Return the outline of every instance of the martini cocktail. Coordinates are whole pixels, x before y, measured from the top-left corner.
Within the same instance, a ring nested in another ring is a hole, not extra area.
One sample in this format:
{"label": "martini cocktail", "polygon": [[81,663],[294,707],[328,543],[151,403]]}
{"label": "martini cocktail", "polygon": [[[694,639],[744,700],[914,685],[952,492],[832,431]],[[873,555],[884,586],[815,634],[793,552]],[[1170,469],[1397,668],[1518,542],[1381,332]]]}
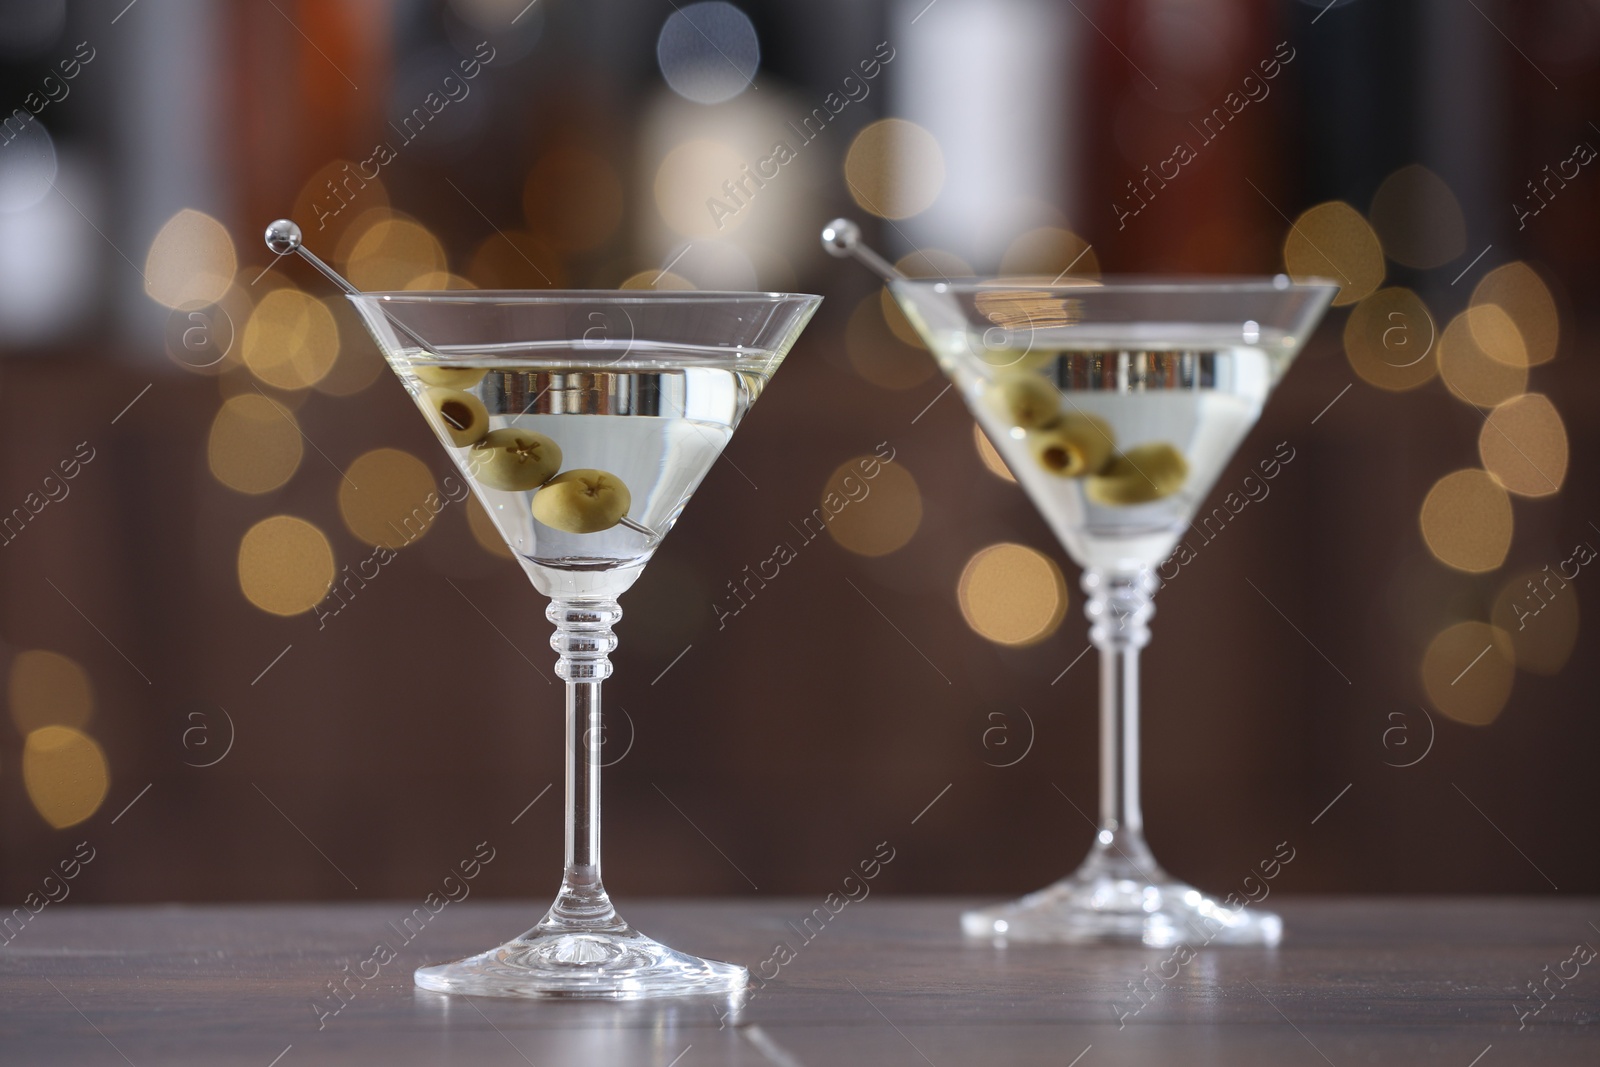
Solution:
{"label": "martini cocktail", "polygon": [[418,969],[415,982],[426,990],[483,995],[639,997],[738,991],[747,981],[745,968],[685,955],[643,936],[619,917],[602,883],[600,865],[601,682],[610,675],[619,595],[632,586],[821,300],[812,296],[761,293],[460,291],[351,294],[351,298],[390,364],[489,514],[529,579],[548,598],[558,673],[567,687],[566,856],[560,892],[545,918],[520,937],[466,960]]}
{"label": "martini cocktail", "polygon": [[1282,921],[1261,909],[1228,906],[1165,874],[1144,841],[1139,793],[1138,653],[1149,641],[1157,565],[1166,560],[1338,289],[1334,284],[1294,284],[1287,277],[1233,280],[1128,279],[1060,284],[1058,280],[947,281],[903,278],[858,243],[854,226],[843,220],[824,230],[824,241],[835,254],[854,254],[887,275],[892,294],[1067,551],[1081,566],[1091,638],[1101,662],[1100,816],[1092,849],[1076,873],[1016,902],[966,913],[961,922],[968,935],[1027,941],[1130,941],[1148,944],[1276,944]]}

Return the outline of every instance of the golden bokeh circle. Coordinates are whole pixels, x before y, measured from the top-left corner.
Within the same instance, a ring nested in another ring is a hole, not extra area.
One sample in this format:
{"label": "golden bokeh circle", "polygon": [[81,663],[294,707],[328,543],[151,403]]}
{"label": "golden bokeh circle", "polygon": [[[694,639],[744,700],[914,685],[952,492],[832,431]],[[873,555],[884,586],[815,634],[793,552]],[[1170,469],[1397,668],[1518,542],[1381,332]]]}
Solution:
{"label": "golden bokeh circle", "polygon": [[242,359],[254,376],[265,384],[287,391],[305,389],[319,382],[331,370],[338,358],[340,347],[339,331],[333,314],[323,302],[295,288],[284,287],[271,290],[255,306],[245,326],[240,342]]}
{"label": "golden bokeh circle", "polygon": [[1391,287],[1378,290],[1357,303],[1347,319],[1343,337],[1346,356],[1354,372],[1369,384],[1391,391],[1409,390],[1430,381],[1438,372],[1438,332],[1429,309],[1419,296],[1410,289]]}
{"label": "golden bokeh circle", "polygon": [[1511,639],[1503,630],[1488,623],[1469,621],[1447,627],[1433,638],[1423,656],[1421,667],[1422,680],[1430,702],[1437,710],[1455,721],[1470,725],[1486,725],[1494,721],[1505,707],[1513,687],[1515,671],[1515,653]]}
{"label": "golden bokeh circle", "polygon": [[30,800],[42,818],[55,829],[62,829],[85,821],[98,810],[109,790],[110,780],[108,763],[99,745],[89,735],[68,726],[50,725],[34,730],[27,735],[22,756],[23,781]]}
{"label": "golden bokeh circle", "polygon": [[367,178],[360,173],[360,163],[336,157],[317,169],[305,182],[296,196],[290,217],[302,223],[308,246],[329,250],[368,210],[389,208],[391,201],[380,175]]}
{"label": "golden bokeh circle", "polygon": [[1296,282],[1319,278],[1339,284],[1340,288],[1333,301],[1336,306],[1352,304],[1375,292],[1385,277],[1384,251],[1371,225],[1351,206],[1341,201],[1328,201],[1310,208],[1296,219],[1284,240],[1284,260],[1286,270]]}
{"label": "golden bokeh circle", "polygon": [[1437,174],[1417,163],[1400,168],[1389,175],[1375,193],[1369,213],[1371,223],[1389,257],[1406,266],[1421,269],[1437,268],[1461,255],[1466,250],[1466,225],[1462,210],[1452,190]]}
{"label": "golden bokeh circle", "polygon": [[346,263],[346,276],[359,289],[369,291],[387,291],[408,289],[418,278],[444,273],[448,268],[442,243],[425,227],[406,217],[388,213],[368,212],[376,220],[362,228],[350,247]]}
{"label": "golden bokeh circle", "polygon": [[[934,248],[924,248],[902,256],[895,266],[903,275],[914,278],[936,277],[950,279],[972,276],[971,266],[953,253]],[[926,344],[906,317],[888,287],[884,286],[879,290],[883,318],[895,336],[908,345],[925,350]]]}
{"label": "golden bokeh circle", "polygon": [[491,289],[529,289],[563,287],[567,281],[566,269],[559,255],[548,243],[528,230],[511,230],[490,235],[477,246],[470,260],[468,275],[481,287]]}
{"label": "golden bokeh circle", "polygon": [[995,643],[1016,647],[1035,644],[1053,634],[1064,620],[1069,598],[1065,580],[1054,560],[1032,548],[1014,543],[999,543],[981,549],[968,560],[957,583],[957,598],[963,618],[974,632]]}
{"label": "golden bokeh circle", "polygon": [[1024,232],[1009,245],[1001,258],[1000,275],[1034,275],[1063,281],[1082,278],[1100,278],[1100,263],[1089,242],[1071,231],[1058,227],[1041,227]]}
{"label": "golden bokeh circle", "polygon": [[[655,175],[653,189],[655,203],[660,216],[673,231],[690,238],[708,238],[730,235],[748,219],[747,200],[736,204],[722,190],[723,183],[739,178],[745,162],[734,148],[722,142],[705,139],[692,139],[673,148],[663,159]],[[711,201],[722,204],[721,209],[712,211]]]}
{"label": "golden bokeh circle", "polygon": [[365,453],[351,463],[339,485],[337,506],[349,531],[366,544],[397,550],[421,538],[429,529],[443,505],[432,471],[421,459],[407,452],[391,448],[380,448]]}
{"label": "golden bokeh circle", "polygon": [[282,486],[293,476],[303,457],[302,438],[293,414],[263,395],[252,392],[238,395],[226,400],[213,419],[208,439],[208,459],[210,470],[219,482],[241,493],[258,494],[269,492]]}
{"label": "golden bokeh circle", "polygon": [[987,470],[1003,480],[1015,484],[1016,479],[979,424],[975,422],[973,428],[974,443],[980,459]]}
{"label": "golden bokeh circle", "polygon": [[470,531],[477,543],[491,555],[506,559],[516,558],[490,516],[474,494],[466,500],[466,511]]}
{"label": "golden bokeh circle", "polygon": [[152,241],[143,270],[146,294],[161,305],[174,309],[187,306],[204,306],[219,302],[232,284],[237,267],[237,256],[231,236],[219,221],[202,212],[186,208],[166,220]]}
{"label": "golden bokeh circle", "polygon": [[899,219],[917,215],[932,205],[943,187],[945,175],[943,155],[938,142],[930,132],[915,123],[900,118],[886,118],[870,123],[856,135],[848,149],[844,163],[844,174],[851,196],[862,209],[882,218]]}
{"label": "golden bokeh circle", "polygon": [[272,614],[291,616],[309,611],[324,598],[335,577],[335,564],[331,546],[322,531],[310,522],[291,515],[277,515],[259,521],[247,531],[241,540],[237,558],[237,571],[242,593],[253,605]]}
{"label": "golden bokeh circle", "polygon": [[[919,528],[923,514],[921,493],[914,477],[899,463],[883,463],[874,456],[862,456],[847,461],[836,468],[825,484],[814,517],[822,519],[834,540],[843,548],[858,555],[876,557],[894,552],[909,542]],[[866,472],[876,470],[875,477],[866,478]]]}
{"label": "golden bokeh circle", "polygon": [[1430,490],[1422,505],[1419,522],[1423,538],[1428,548],[1439,561],[1461,571],[1479,573],[1495,569],[1503,563],[1510,547],[1514,525],[1511,503],[1506,491],[1483,469],[1470,468],[1453,472],[1438,480]]}
{"label": "golden bokeh circle", "polygon": [[51,725],[78,728],[86,726],[95,711],[93,687],[85,670],[70,657],[47,650],[25,650],[13,657],[9,671],[7,689],[10,714],[18,732],[25,736],[35,730]]}
{"label": "golden bokeh circle", "polygon": [[565,146],[552,149],[540,158],[529,173],[524,187],[523,204],[525,216],[535,231],[546,236],[558,248],[569,251],[588,251],[606,243],[616,232],[622,220],[624,197],[623,186],[615,168],[601,156],[582,148]]}
{"label": "golden bokeh circle", "polygon": [[1469,319],[1469,315],[1477,315],[1480,321],[1492,319],[1494,325],[1481,325],[1481,331],[1487,335],[1491,329],[1499,336],[1498,343],[1504,348],[1512,346],[1506,330],[1512,321],[1495,307],[1483,307],[1460,313],[1451,320],[1440,337],[1438,355],[1440,376],[1451,393],[1463,401],[1479,407],[1492,407],[1525,391],[1528,377],[1528,367],[1493,357],[1480,346]]}
{"label": "golden bokeh circle", "polygon": [[[1539,571],[1525,571],[1509,579],[1496,594],[1491,613],[1491,622],[1509,635],[1513,644],[1517,668],[1542,675],[1556,675],[1566,664],[1576,644],[1580,622],[1579,597],[1574,583],[1563,577],[1560,563]],[[1575,567],[1566,573],[1575,578],[1577,571]]]}
{"label": "golden bokeh circle", "polygon": [[864,379],[881,387],[894,390],[911,389],[929,380],[936,372],[936,364],[925,350],[907,344],[886,324],[880,299],[874,294],[864,298],[853,311],[846,325],[844,341],[846,355],[853,369]]}
{"label": "golden bokeh circle", "polygon": [[1569,460],[1568,439],[1561,416],[1551,401],[1541,394],[1527,392],[1497,405],[1489,414],[1479,435],[1479,454],[1484,467],[1506,489],[1519,495],[1531,497],[1547,496],[1558,491],[1563,483]]}
{"label": "golden bokeh circle", "polygon": [[1533,268],[1520,261],[1513,261],[1488,272],[1476,285],[1471,300],[1472,307],[1491,305],[1499,307],[1514,322],[1522,340],[1524,356],[1528,364],[1539,365],[1555,358],[1560,340],[1560,319],[1554,298],[1548,286]]}
{"label": "golden bokeh circle", "polygon": [[[375,345],[368,343],[364,338],[356,343],[341,346],[332,367],[312,385],[317,392],[336,397],[349,397],[364,391],[386,373],[387,365]],[[334,317],[336,324],[341,316],[353,319],[355,313],[343,296],[332,296],[324,299],[323,303]]]}

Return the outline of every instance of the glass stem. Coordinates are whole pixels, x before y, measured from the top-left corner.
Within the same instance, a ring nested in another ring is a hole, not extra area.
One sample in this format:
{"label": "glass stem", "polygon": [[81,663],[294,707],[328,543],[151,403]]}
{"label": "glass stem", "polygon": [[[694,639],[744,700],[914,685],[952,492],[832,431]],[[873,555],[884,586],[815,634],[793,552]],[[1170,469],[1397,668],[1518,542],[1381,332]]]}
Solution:
{"label": "glass stem", "polygon": [[621,610],[614,598],[552,600],[545,615],[557,627],[550,644],[559,655],[555,673],[566,682],[565,860],[561,890],[544,924],[567,928],[608,929],[622,926],[602,883],[600,859],[602,736],[601,684],[613,671],[609,658],[618,641],[611,628],[621,617]]}
{"label": "glass stem", "polygon": [[1090,622],[1090,640],[1099,653],[1101,710],[1100,811],[1096,844],[1087,865],[1117,876],[1152,880],[1160,876],[1144,838],[1140,793],[1139,698],[1138,652],[1150,641],[1149,620],[1154,612],[1153,596],[1158,582],[1149,570],[1111,572],[1091,569],[1085,571],[1080,582],[1088,598],[1084,610]]}

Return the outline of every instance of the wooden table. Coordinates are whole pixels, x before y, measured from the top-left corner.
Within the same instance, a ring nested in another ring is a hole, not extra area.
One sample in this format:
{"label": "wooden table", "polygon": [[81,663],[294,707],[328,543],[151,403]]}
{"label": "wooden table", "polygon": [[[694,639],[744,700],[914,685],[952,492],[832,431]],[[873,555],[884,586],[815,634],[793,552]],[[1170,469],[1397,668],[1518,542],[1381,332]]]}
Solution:
{"label": "wooden table", "polygon": [[[565,1065],[852,1064],[1077,1064],[1437,1064],[1449,1067],[1600,1063],[1600,959],[1580,964],[1574,945],[1600,946],[1600,900],[1280,899],[1287,939],[1278,951],[1206,948],[1163,985],[1164,950],[987,945],[963,942],[956,928],[959,899],[873,897],[847,907],[808,942],[794,928],[821,900],[622,902],[625,914],[647,932],[677,947],[758,967],[783,940],[795,956],[729,1020],[718,1021],[729,1006],[690,998],[640,1003],[540,1002],[448,997],[413,988],[413,966],[467,954],[519,932],[539,916],[536,904],[470,901],[447,907],[337,1014],[320,1017],[312,1003],[393,931],[410,905],[47,907],[0,950],[0,1065],[114,1065],[503,1064]],[[1138,1012],[1130,981],[1156,990]],[[1535,1002],[1527,986],[1548,978],[1549,995]]]}

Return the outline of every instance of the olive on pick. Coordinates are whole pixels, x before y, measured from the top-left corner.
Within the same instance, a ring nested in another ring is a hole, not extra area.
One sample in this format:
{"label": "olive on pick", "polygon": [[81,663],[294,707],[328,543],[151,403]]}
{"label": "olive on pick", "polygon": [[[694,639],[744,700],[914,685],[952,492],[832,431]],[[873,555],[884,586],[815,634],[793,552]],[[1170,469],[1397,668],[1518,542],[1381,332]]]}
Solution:
{"label": "olive on pick", "polygon": [[615,474],[595,469],[574,469],[559,474],[544,484],[533,497],[531,508],[533,517],[542,524],[565,532],[578,534],[600,532],[616,526],[626,515],[631,504],[631,496],[626,486]]}
{"label": "olive on pick", "polygon": [[1149,503],[1170,495],[1182,487],[1188,475],[1188,464],[1181,452],[1169,443],[1156,442],[1135,446],[1115,455],[1101,472],[1087,479],[1085,491],[1091,501],[1106,506],[1122,506]]}
{"label": "olive on pick", "polygon": [[1045,428],[1057,418],[1060,406],[1060,395],[1056,388],[1038,374],[1016,373],[998,377],[993,384],[995,400],[999,413],[1010,421],[1011,425],[1030,430]]}
{"label": "olive on pick", "polygon": [[485,436],[489,429],[489,417],[483,402],[470,392],[434,386],[424,391],[421,399],[426,413],[435,421],[456,447],[472,446]]}
{"label": "olive on pick", "polygon": [[439,386],[457,389],[469,389],[478,384],[488,374],[488,369],[482,367],[454,366],[447,364],[419,364],[413,366],[413,373],[424,383],[431,386]]}
{"label": "olive on pick", "polygon": [[1034,458],[1045,470],[1062,477],[1082,477],[1095,474],[1106,464],[1114,448],[1113,432],[1109,424],[1095,415],[1084,413],[1069,413],[1047,428],[1028,435],[1028,442]]}
{"label": "olive on pick", "polygon": [[508,427],[491,431],[472,447],[468,455],[468,469],[474,479],[491,488],[512,492],[532,490],[548,481],[559,471],[562,460],[562,452],[558,444],[548,436],[520,428]]}

